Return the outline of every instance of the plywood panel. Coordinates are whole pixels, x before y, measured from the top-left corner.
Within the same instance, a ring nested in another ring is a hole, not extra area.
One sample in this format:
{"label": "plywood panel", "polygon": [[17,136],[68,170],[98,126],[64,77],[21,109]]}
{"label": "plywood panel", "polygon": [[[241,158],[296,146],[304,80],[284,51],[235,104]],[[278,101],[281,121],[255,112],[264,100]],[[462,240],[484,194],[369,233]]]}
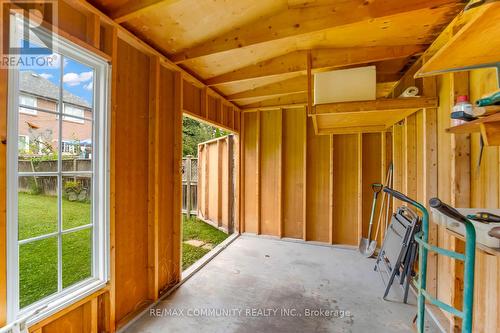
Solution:
{"label": "plywood panel", "polygon": [[204,117],[206,116],[201,114],[201,89],[195,87],[192,83],[187,81],[183,81],[183,109],[200,116]]}
{"label": "plywood panel", "polygon": [[281,191],[281,128],[282,124],[281,111],[267,111],[260,113],[260,118],[261,126],[260,133],[261,135],[260,140],[261,148],[260,152],[261,174],[261,190],[260,211],[261,216],[260,223],[260,229],[262,234],[278,236],[280,231]]}
{"label": "plywood panel", "polygon": [[244,186],[244,200],[245,200],[243,213],[244,221],[244,232],[254,233],[258,233],[258,205],[257,196],[258,188],[257,184],[258,180],[257,176],[258,162],[258,128],[259,124],[258,119],[258,113],[244,113],[244,142],[243,146],[244,160],[244,173],[242,179]]}
{"label": "plywood panel", "polygon": [[358,237],[358,225],[361,221],[358,220],[359,205],[359,183],[361,180],[358,173],[360,160],[358,155],[360,147],[360,135],[356,134],[348,135],[334,135],[333,138],[333,242],[339,244],[357,245],[359,240]]}
{"label": "plywood panel", "polygon": [[326,242],[330,241],[329,210],[329,191],[330,177],[329,173],[330,167],[330,140],[329,136],[315,136],[312,120],[307,118],[307,178],[306,203],[307,207],[306,218],[306,240]]}
{"label": "plywood panel", "polygon": [[116,179],[121,180],[116,183],[116,317],[118,321],[135,310],[148,299],[148,274],[147,267],[148,259],[147,236],[148,226],[148,150],[148,146],[149,58],[125,42],[120,39],[118,43],[117,76],[117,93],[120,97],[117,101],[116,127],[120,129],[116,134]]}
{"label": "plywood panel", "polygon": [[[373,199],[372,183],[383,183],[384,181],[381,177],[385,172],[381,171],[382,165],[382,134],[378,133],[367,133],[362,135],[362,209],[363,231],[363,237],[367,237]],[[377,204],[373,221],[372,240],[375,235],[375,231],[379,214],[379,211],[382,200],[382,192],[381,192],[377,201]]]}
{"label": "plywood panel", "polygon": [[303,238],[304,214],[304,174],[305,176],[304,163],[305,155],[304,142],[306,139],[306,111],[304,107],[303,109],[287,109],[283,111],[283,166],[282,170],[283,174],[283,184],[282,188],[284,237],[299,238]]}
{"label": "plywood panel", "polygon": [[90,321],[90,317],[85,315],[84,309],[86,305],[82,305],[54,321],[50,323],[42,328],[42,333],[58,333],[63,332],[86,333],[90,332],[86,326],[86,322]]}

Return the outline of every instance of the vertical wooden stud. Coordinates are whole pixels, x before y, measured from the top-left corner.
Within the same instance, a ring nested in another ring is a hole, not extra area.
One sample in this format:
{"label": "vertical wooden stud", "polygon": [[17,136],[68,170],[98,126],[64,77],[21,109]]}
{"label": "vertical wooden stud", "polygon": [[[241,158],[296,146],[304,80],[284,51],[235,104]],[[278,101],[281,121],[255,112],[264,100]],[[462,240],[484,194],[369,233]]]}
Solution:
{"label": "vertical wooden stud", "polygon": [[257,159],[256,177],[257,187],[256,196],[257,218],[257,234],[261,234],[261,206],[260,202],[261,196],[261,178],[260,180],[261,174],[261,112],[257,110],[257,149],[256,147],[257,152],[257,156],[256,161]]}
{"label": "vertical wooden stud", "polygon": [[181,189],[182,183],[182,121],[183,99],[183,80],[181,72],[175,72],[175,85],[174,89],[175,93],[174,122],[174,133],[173,148],[174,154],[173,161],[174,165],[173,200],[173,228],[172,232],[173,238],[173,259],[175,264],[173,269],[174,271],[175,281],[179,281],[181,276],[181,241],[182,237],[181,233],[182,215],[181,217],[182,203],[182,193]]}
{"label": "vertical wooden stud", "polygon": [[330,142],[330,148],[329,150],[330,154],[329,163],[330,166],[329,171],[329,211],[328,215],[329,219],[329,243],[333,245],[334,223],[333,211],[334,199],[334,192],[333,188],[334,184],[334,154],[335,156],[334,147],[334,142],[333,144],[334,136],[332,135],[329,136]]}
{"label": "vertical wooden stud", "polygon": [[217,162],[218,160],[217,171],[218,174],[217,179],[217,188],[218,186],[217,193],[217,223],[218,227],[222,227],[222,218],[223,214],[222,209],[222,203],[223,195],[222,197],[223,185],[222,187],[223,179],[223,172],[222,174],[223,164],[222,166],[223,160],[222,156],[223,154],[223,149],[222,145],[221,140],[217,140],[216,144],[217,146]]}
{"label": "vertical wooden stud", "polygon": [[360,239],[361,241],[362,235],[363,224],[362,221],[362,179],[362,154],[363,156],[362,149],[362,133],[358,133],[357,138],[357,175],[358,179],[357,198],[357,225],[358,243]]}
{"label": "vertical wooden stud", "polygon": [[87,43],[88,43],[97,49],[101,48],[100,47],[100,19],[98,15],[94,13],[88,13],[87,15],[86,26],[86,33]]}
{"label": "vertical wooden stud", "polygon": [[303,181],[303,240],[307,242],[307,171],[307,139],[308,135],[307,130],[308,132],[307,119],[308,119],[307,115],[307,111],[305,108],[304,113],[305,120],[304,123],[304,132],[305,134],[303,146],[304,153],[303,170],[304,168]]}
{"label": "vertical wooden stud", "polygon": [[160,117],[159,111],[160,105],[160,58],[153,55],[150,59],[149,107],[149,141],[148,196],[148,264],[149,296],[151,300],[156,301],[159,295],[158,264],[159,257],[158,252],[159,241],[158,243],[159,231],[158,222],[159,216],[159,175],[160,169],[159,165],[160,153],[160,135],[159,131]]}

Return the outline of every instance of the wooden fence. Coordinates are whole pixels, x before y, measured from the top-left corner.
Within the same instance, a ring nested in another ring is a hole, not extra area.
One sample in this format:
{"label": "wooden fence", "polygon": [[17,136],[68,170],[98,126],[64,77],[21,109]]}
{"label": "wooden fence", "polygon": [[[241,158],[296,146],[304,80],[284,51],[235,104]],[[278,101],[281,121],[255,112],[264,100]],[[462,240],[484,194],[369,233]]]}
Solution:
{"label": "wooden fence", "polygon": [[197,194],[198,172],[198,159],[190,155],[187,156],[182,159],[182,213],[187,215],[188,219],[192,215],[197,215],[197,206],[198,198]]}
{"label": "wooden fence", "polygon": [[236,190],[237,180],[236,155],[237,149],[236,136],[229,135],[224,137],[205,142],[198,145],[198,175],[197,200],[198,204],[197,211],[198,218],[214,226],[227,233],[233,233],[236,224],[237,199]]}

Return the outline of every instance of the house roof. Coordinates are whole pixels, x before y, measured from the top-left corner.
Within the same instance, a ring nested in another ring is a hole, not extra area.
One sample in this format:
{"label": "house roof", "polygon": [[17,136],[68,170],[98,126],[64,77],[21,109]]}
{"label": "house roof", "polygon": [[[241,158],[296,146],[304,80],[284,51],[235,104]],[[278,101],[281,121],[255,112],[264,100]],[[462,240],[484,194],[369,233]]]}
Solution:
{"label": "house roof", "polygon": [[[19,79],[20,91],[30,94],[49,99],[55,100],[59,100],[59,87],[57,86],[49,80],[42,77],[32,71],[21,71]],[[65,90],[63,92],[63,98],[64,102],[87,108],[91,108],[91,105],[84,99],[69,92]]]}

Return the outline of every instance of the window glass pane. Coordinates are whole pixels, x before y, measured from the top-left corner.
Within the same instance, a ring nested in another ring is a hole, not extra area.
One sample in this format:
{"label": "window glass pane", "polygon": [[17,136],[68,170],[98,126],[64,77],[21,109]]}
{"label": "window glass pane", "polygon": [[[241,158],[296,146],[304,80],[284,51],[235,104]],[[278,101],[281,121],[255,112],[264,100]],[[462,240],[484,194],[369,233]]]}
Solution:
{"label": "window glass pane", "polygon": [[57,166],[59,133],[59,124],[58,115],[40,111],[35,116],[19,113],[18,133],[19,137],[18,166],[18,172],[58,172]]}
{"label": "window glass pane", "polygon": [[56,232],[58,223],[58,210],[57,191],[58,185],[56,176],[45,177],[37,176],[21,176],[18,182],[18,236],[20,240],[27,239]]}
{"label": "window glass pane", "polygon": [[63,160],[62,167],[63,171],[92,171],[93,149],[93,141],[92,137],[93,129],[93,123],[89,120],[82,120],[81,122],[63,121],[62,128],[62,154]]}
{"label": "window glass pane", "polygon": [[92,212],[91,197],[92,199],[91,188],[92,180],[91,176],[81,175],[77,175],[73,176],[63,176],[63,189],[62,212],[62,221],[63,229],[66,230],[74,228],[79,226],[91,224],[92,222]]}
{"label": "window glass pane", "polygon": [[60,96],[60,76],[61,70],[59,65],[61,57],[58,55],[54,54],[55,59],[57,59],[54,67],[41,69],[37,68],[21,68],[19,75],[19,89],[20,93],[19,100],[19,109],[20,113],[30,114],[35,117],[38,111],[31,109],[29,107],[34,107],[45,110],[54,112],[58,112],[58,103]]}
{"label": "window glass pane", "polygon": [[63,83],[64,91],[64,103],[67,103],[73,107],[87,110],[91,110],[93,106],[94,69],[70,58],[65,58],[64,67]]}
{"label": "window glass pane", "polygon": [[57,241],[57,237],[51,237],[49,238],[40,240],[29,243],[19,245],[19,280],[20,302],[20,308],[27,306],[58,291],[57,274],[58,270]]}
{"label": "window glass pane", "polygon": [[65,288],[92,276],[92,228],[82,230],[68,233],[62,235],[62,270],[63,288]]}

